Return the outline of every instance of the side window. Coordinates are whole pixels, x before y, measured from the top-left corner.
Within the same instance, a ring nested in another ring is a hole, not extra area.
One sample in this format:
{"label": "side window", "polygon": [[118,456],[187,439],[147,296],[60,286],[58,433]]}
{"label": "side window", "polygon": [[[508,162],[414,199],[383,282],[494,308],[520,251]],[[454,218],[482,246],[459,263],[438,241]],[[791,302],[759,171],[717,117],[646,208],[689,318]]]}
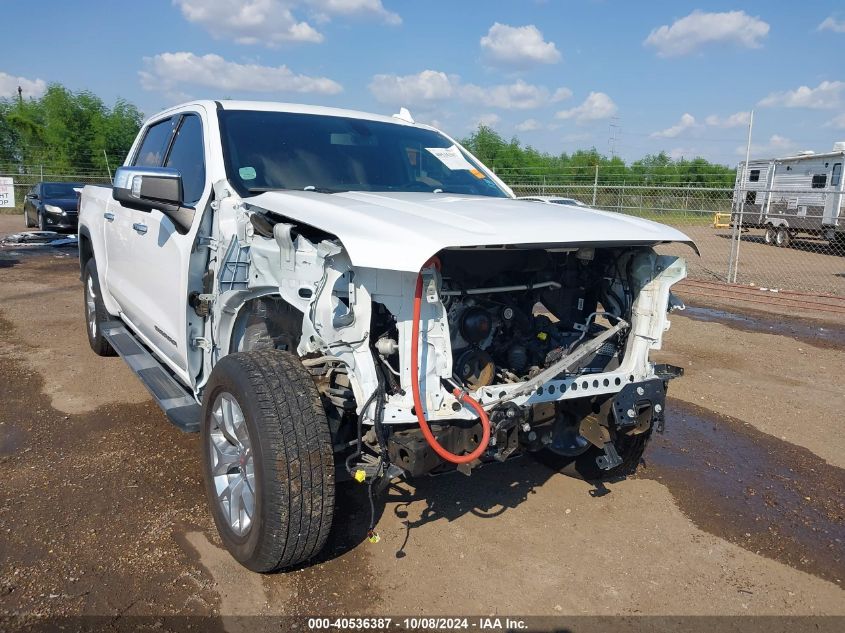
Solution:
{"label": "side window", "polygon": [[170,151],[164,166],[178,170],[182,176],[185,204],[191,206],[197,203],[201,197],[205,186],[205,172],[202,127],[200,118],[195,115],[187,115],[183,117]]}
{"label": "side window", "polygon": [[827,174],[816,174],[812,176],[812,183],[811,187],[814,189],[823,189],[826,187],[827,179]]}
{"label": "side window", "polygon": [[842,172],[842,163],[835,163],[833,166],[831,180],[831,187],[837,187],[840,185]]}
{"label": "side window", "polygon": [[171,133],[173,123],[171,119],[156,123],[147,129],[144,139],[137,153],[133,163],[134,166],[155,167],[161,166]]}
{"label": "side window", "polygon": [[760,178],[760,170],[758,169],[754,169],[756,170],[751,170],[749,174],[749,181],[752,182],[758,182]]}

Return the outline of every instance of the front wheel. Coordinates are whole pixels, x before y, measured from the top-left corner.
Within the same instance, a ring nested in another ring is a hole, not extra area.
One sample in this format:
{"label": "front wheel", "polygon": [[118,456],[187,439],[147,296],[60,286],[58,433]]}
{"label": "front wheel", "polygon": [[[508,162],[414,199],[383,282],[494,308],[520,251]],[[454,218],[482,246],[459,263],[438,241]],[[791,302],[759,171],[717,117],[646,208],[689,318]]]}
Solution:
{"label": "front wheel", "polygon": [[31,228],[35,226],[30,217],[28,209],[25,208],[24,212],[25,226],[27,228]]}
{"label": "front wheel", "polygon": [[116,352],[103,335],[101,328],[102,324],[113,319],[107,312],[102,300],[95,261],[92,257],[87,263],[84,269],[83,281],[84,285],[84,304],[87,335],[91,349],[99,356],[115,356]]}
{"label": "front wheel", "polygon": [[203,400],[201,435],[203,470],[210,509],[223,544],[236,560],[253,571],[269,572],[293,566],[314,557],[326,543],[334,512],[334,462],[328,423],[314,381],[297,356],[286,351],[263,349],[230,354],[216,363],[206,387]]}
{"label": "front wheel", "polygon": [[38,227],[40,231],[46,231],[47,229],[45,214],[42,212],[37,212],[38,223]]}

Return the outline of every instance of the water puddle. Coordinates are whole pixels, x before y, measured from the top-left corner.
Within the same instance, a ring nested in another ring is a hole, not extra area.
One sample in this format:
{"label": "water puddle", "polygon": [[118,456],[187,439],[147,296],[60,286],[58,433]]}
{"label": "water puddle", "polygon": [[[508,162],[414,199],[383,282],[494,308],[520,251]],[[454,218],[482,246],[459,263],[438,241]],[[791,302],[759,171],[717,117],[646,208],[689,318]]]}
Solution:
{"label": "water puddle", "polygon": [[722,310],[698,306],[688,305],[685,310],[676,314],[691,318],[698,321],[719,323],[742,331],[756,333],[766,333],[786,336],[820,347],[845,348],[845,328],[838,326],[823,326],[808,320],[803,321],[793,317],[786,318],[757,312],[740,314]]}
{"label": "water puddle", "polygon": [[834,582],[845,583],[845,470],[830,465],[809,451],[763,433],[743,422],[715,414],[696,406],[674,400],[670,404],[665,434],[655,436],[646,452],[646,463],[637,476],[657,480],[669,488],[682,510],[702,529],[747,549]]}

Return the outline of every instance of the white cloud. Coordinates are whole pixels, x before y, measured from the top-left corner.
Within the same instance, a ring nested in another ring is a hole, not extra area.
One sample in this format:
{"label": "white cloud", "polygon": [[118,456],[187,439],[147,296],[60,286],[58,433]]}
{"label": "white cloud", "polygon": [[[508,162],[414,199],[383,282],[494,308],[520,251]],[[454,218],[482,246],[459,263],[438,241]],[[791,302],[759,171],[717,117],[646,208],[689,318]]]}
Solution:
{"label": "white cloud", "polygon": [[335,16],[369,18],[374,17],[388,24],[397,25],[403,21],[399,15],[384,8],[381,0],[172,0],[188,21],[199,24],[216,38],[231,40],[243,44],[261,44],[272,47],[285,43],[321,43],[324,39],[324,35],[307,21],[297,16],[295,12],[307,11],[315,21],[324,22]]}
{"label": "white cloud", "polygon": [[[778,134],[773,134],[768,140],[768,142],[761,144],[756,144],[752,143],[751,150],[751,158],[758,157],[767,154],[787,154],[793,152],[796,147],[795,143],[791,140]],[[736,146],[735,153],[744,157],[746,153],[746,145]]]}
{"label": "white cloud", "polygon": [[294,15],[292,9],[297,2],[290,0],[173,0],[187,20],[201,25],[215,37],[222,39],[231,39],[240,44],[261,44],[272,46],[288,42],[305,42],[318,43],[323,41],[324,36],[308,23],[297,19]]}
{"label": "white cloud", "polygon": [[386,10],[381,0],[309,0],[309,3],[326,17],[333,15],[356,17],[375,17],[391,25],[398,25],[402,23],[402,19],[398,14]]}
{"label": "white cloud", "polygon": [[663,25],[651,31],[644,44],[655,48],[659,56],[666,57],[685,55],[693,52],[704,45],[714,43],[732,43],[748,48],[760,48],[762,39],[767,36],[770,28],[769,24],[756,17],[750,16],[743,11],[734,11],[718,13],[708,13],[696,10],[687,16],[679,19],[670,25]]}
{"label": "white cloud", "polygon": [[826,125],[837,129],[845,129],[845,113],[844,113],[835,117]]}
{"label": "white cloud", "polygon": [[673,138],[686,131],[695,127],[696,127],[696,122],[695,117],[688,113],[684,113],[681,117],[678,123],[666,129],[652,133],[650,136],[653,138]]}
{"label": "white cloud", "polygon": [[421,101],[438,101],[451,98],[456,91],[459,81],[457,76],[450,76],[443,72],[431,70],[425,70],[417,74],[401,76],[389,74],[378,74],[373,77],[369,85],[370,91],[379,102],[410,107]]}
{"label": "white cloud", "polygon": [[45,81],[41,79],[30,79],[23,77],[10,75],[4,72],[0,72],[0,98],[17,98],[18,94],[17,90],[19,86],[22,88],[22,96],[25,98],[40,98],[46,91],[47,85]]}
{"label": "white cloud", "polygon": [[556,89],[551,99],[552,102],[557,102],[566,100],[572,97],[573,93],[569,88],[561,87]]}
{"label": "white cloud", "polygon": [[829,109],[840,107],[842,102],[842,94],[845,89],[845,82],[839,81],[823,81],[814,89],[807,86],[801,86],[795,90],[772,93],[760,101],[759,105],[768,107],[777,106],[791,108]]}
{"label": "white cloud", "polygon": [[779,135],[775,134],[770,137],[769,142],[769,146],[773,147],[782,148],[793,146],[793,142],[789,139]]}
{"label": "white cloud", "polygon": [[201,56],[188,52],[161,53],[153,57],[144,58],[144,70],[139,72],[143,89],[172,93],[187,85],[200,86],[213,89],[215,94],[230,92],[335,94],[342,91],[341,85],[329,78],[309,76],[295,73],[286,66],[273,67],[232,62],[213,54]]}
{"label": "white cloud", "polygon": [[723,128],[730,128],[746,126],[750,123],[750,112],[746,111],[740,111],[723,118],[716,115],[710,115],[706,117],[705,122],[708,126]]}
{"label": "white cloud", "polygon": [[530,84],[520,79],[512,84],[505,84],[486,87],[469,84],[462,86],[460,93],[461,98],[467,102],[485,105],[489,107],[504,109],[535,109],[543,106],[552,101],[561,100],[567,92],[571,95],[571,91],[565,88],[559,88],[551,97],[547,88]]}
{"label": "white cloud", "polygon": [[602,92],[591,92],[582,104],[576,107],[570,109],[557,112],[555,116],[559,119],[572,119],[581,124],[593,121],[610,118],[616,114],[618,108],[611,98],[606,94]]}
{"label": "white cloud", "polygon": [[501,117],[494,113],[487,113],[479,116],[476,120],[476,127],[482,125],[488,127],[494,127],[501,122]]}
{"label": "white cloud", "polygon": [[516,125],[515,128],[517,131],[524,132],[535,131],[543,128],[541,123],[535,119],[529,118]]}
{"label": "white cloud", "polygon": [[480,39],[480,44],[487,60],[493,64],[520,67],[525,67],[537,64],[552,64],[561,61],[561,55],[554,43],[545,41],[542,32],[534,25],[516,27],[496,22],[490,28],[487,34]]}
{"label": "white cloud", "polygon": [[833,16],[829,16],[818,26],[818,30],[829,30],[833,32],[840,33],[845,33],[845,19],[841,20],[836,20]]}
{"label": "white cloud", "polygon": [[520,79],[511,84],[503,84],[484,87],[473,84],[462,84],[459,76],[429,69],[416,74],[402,76],[390,74],[379,74],[374,76],[369,85],[369,89],[376,99],[383,103],[410,107],[417,103],[457,99],[466,103],[507,110],[534,109],[566,98],[572,93],[566,88],[559,88],[552,94],[547,87],[533,85]]}

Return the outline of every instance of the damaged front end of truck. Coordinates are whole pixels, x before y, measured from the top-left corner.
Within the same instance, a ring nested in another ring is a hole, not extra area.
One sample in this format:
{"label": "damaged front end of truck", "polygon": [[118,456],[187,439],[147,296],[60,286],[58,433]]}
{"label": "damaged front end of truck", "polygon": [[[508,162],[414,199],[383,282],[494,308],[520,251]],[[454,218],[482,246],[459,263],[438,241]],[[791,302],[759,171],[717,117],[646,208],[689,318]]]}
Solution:
{"label": "damaged front end of truck", "polygon": [[[313,203],[307,195],[266,194],[244,201],[220,183],[207,286],[194,305],[205,314],[203,338],[213,342],[205,348],[198,390],[217,360],[229,353],[269,347],[296,352],[317,385],[329,422],[337,464],[354,479],[371,481],[441,472],[455,467],[468,474],[474,466],[528,452],[542,453],[570,472],[591,479],[626,475],[636,468],[649,437],[663,426],[667,383],[682,370],[650,362],[650,351],[660,349],[670,310],[681,306],[669,289],[687,275],[683,259],[655,253],[657,243],[688,240],[675,231],[648,239],[628,226],[611,238],[585,239],[583,228],[573,241],[547,240],[556,230],[537,230],[535,239],[510,243],[500,236],[478,240],[472,235],[447,235],[409,247],[398,228],[392,245],[365,229],[328,232],[317,226],[328,202]],[[388,204],[362,194],[349,196],[339,214],[365,202]],[[509,203],[517,216],[538,204],[497,199],[497,209]],[[287,210],[306,199],[306,212],[296,217]]]}

